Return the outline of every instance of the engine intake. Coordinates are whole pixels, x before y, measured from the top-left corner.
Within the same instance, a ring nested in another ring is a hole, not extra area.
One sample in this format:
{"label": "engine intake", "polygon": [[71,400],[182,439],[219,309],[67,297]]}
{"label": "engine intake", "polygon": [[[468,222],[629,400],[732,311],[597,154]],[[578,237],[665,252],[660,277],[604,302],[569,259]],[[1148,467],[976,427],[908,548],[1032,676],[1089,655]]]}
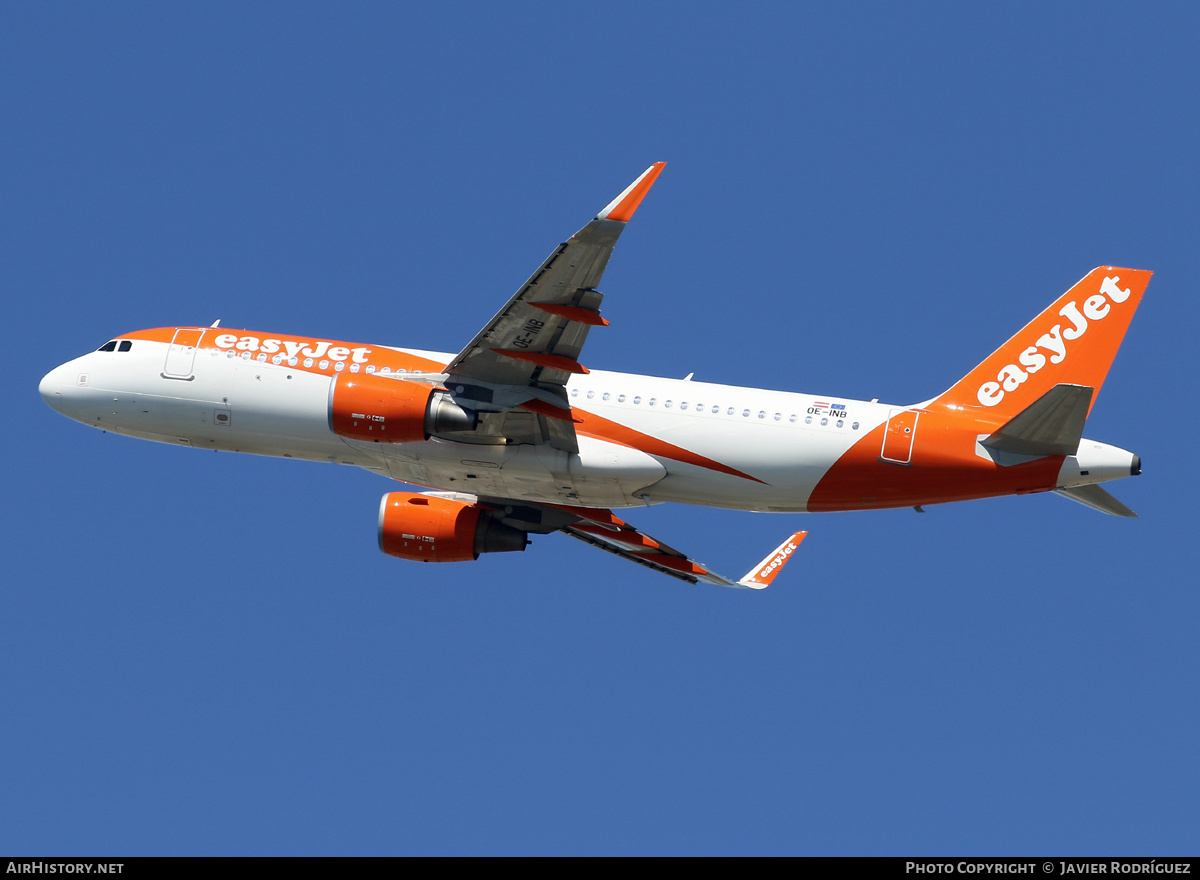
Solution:
{"label": "engine intake", "polygon": [[477,504],[418,493],[389,493],[383,497],[380,506],[378,532],[380,549],[386,554],[400,558],[425,562],[447,562],[475,560],[481,553],[523,551],[529,542],[525,532],[504,524],[490,511]]}
{"label": "engine intake", "polygon": [[477,415],[458,406],[447,393],[427,385],[378,374],[357,374],[339,373],[331,384],[329,403],[329,425],[334,434],[354,439],[387,443],[420,442],[433,434],[474,429],[478,420]]}

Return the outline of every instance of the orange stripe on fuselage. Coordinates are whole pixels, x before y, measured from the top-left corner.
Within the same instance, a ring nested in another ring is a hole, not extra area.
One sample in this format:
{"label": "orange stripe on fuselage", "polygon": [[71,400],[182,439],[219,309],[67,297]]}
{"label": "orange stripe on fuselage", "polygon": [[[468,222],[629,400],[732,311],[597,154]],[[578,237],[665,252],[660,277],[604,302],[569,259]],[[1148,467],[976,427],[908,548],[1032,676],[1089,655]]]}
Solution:
{"label": "orange stripe on fuselage", "polygon": [[[386,368],[391,372],[443,372],[445,363],[381,346],[283,334],[267,334],[221,327],[193,328],[184,326],[146,329],[120,335],[113,338],[171,343],[178,329],[205,331],[198,350],[230,353],[239,358],[248,352],[250,361],[271,364],[276,356],[280,356],[280,365],[317,374],[332,375],[338,372],[335,364],[342,363],[344,370],[356,365],[361,371],[372,365],[378,372]],[[305,351],[312,352],[312,365],[304,367]],[[295,352],[296,364],[289,364],[290,352]],[[261,362],[258,355],[265,355]]]}
{"label": "orange stripe on fuselage", "polygon": [[598,439],[617,443],[653,455],[683,462],[700,467],[768,485],[764,481],[716,461],[597,415],[574,407],[571,411],[578,423],[577,432]]}
{"label": "orange stripe on fuselage", "polygon": [[1002,467],[976,453],[977,436],[990,433],[988,426],[966,415],[920,409],[910,463],[905,466],[879,460],[888,423],[881,424],[853,445],[824,475],[811,494],[806,508],[812,512],[902,507],[1044,491],[1054,489],[1064,456],[1050,456],[1019,464]]}

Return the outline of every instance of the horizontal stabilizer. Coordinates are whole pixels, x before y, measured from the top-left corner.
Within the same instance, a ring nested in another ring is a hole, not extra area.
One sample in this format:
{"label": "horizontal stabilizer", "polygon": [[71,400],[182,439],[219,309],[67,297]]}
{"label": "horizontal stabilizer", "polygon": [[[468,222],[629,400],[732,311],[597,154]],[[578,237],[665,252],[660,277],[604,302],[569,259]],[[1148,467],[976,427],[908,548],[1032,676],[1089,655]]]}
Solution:
{"label": "horizontal stabilizer", "polygon": [[1035,456],[1074,455],[1077,451],[1094,393],[1094,387],[1059,383],[1015,416],[1000,429],[981,442],[983,446],[999,451]]}
{"label": "horizontal stabilizer", "polygon": [[1099,485],[1090,484],[1068,488],[1060,488],[1055,490],[1058,494],[1097,510],[1112,515],[1127,517],[1137,517],[1137,514],[1123,504]]}

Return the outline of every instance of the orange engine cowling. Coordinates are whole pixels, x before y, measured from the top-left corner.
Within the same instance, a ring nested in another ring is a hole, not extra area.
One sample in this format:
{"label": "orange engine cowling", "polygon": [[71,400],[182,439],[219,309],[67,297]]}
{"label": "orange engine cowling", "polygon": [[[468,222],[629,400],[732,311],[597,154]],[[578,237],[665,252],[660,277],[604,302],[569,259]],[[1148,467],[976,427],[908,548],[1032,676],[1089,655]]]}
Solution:
{"label": "orange engine cowling", "polygon": [[335,434],[354,439],[390,443],[418,442],[435,433],[470,430],[476,426],[477,417],[455,404],[447,393],[427,385],[378,374],[359,374],[339,373],[331,384],[329,403],[329,426]]}
{"label": "orange engine cowling", "polygon": [[477,559],[481,553],[524,550],[528,542],[526,533],[500,522],[492,513],[479,505],[457,500],[415,493],[389,493],[381,500],[378,532],[380,549],[386,554],[410,560],[428,562],[451,562]]}

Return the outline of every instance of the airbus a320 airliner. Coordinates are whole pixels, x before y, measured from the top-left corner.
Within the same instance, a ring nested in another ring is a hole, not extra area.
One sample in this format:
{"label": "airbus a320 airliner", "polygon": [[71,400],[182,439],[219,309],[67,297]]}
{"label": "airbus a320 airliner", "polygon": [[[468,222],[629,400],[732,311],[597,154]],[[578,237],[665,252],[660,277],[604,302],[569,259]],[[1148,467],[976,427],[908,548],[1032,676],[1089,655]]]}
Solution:
{"label": "airbus a320 airliner", "polygon": [[771,583],[807,533],[795,532],[741,579],[729,579],[618,518],[611,509],[674,502],[753,511],[804,512],[911,507],[979,498],[1054,491],[1111,515],[1135,515],[1098,484],[1141,472],[1138,455],[1081,437],[1087,416],[1151,276],[1147,270],[1097,267],[946,392],[907,406],[586,369],[579,358],[590,330],[605,326],[598,286],[615,243],[664,166],[657,162],[551,255],[459,354],[212,327],[170,327],[126,333],[49,372],[39,384],[45,402],[63,415],[102,430],[170,444],[354,465],[429,491],[388,493],[379,504],[378,537],[382,552],[409,560],[445,562],[475,560],[482,553],[524,550],[530,534],[562,533],[685,581],[761,589]]}

